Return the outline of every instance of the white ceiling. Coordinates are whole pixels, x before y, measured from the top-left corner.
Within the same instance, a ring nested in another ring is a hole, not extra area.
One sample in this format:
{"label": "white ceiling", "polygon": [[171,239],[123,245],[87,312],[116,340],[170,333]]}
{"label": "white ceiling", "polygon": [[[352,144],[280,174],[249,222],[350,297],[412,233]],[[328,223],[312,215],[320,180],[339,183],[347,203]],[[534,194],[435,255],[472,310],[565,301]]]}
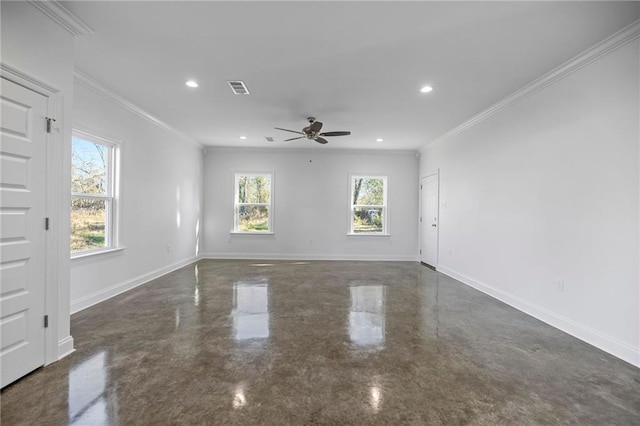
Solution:
{"label": "white ceiling", "polygon": [[[211,146],[308,147],[308,141],[266,143],[264,136],[273,136],[277,142],[294,135],[272,129],[276,126],[299,130],[306,125],[306,116],[313,115],[324,123],[323,131],[352,130],[352,136],[329,138],[329,148],[415,150],[640,17],[640,3],[633,2],[204,2],[166,1],[124,2],[72,2],[62,3],[95,30],[94,34],[76,38],[76,67],[113,89],[144,109],[202,143]],[[244,80],[252,94],[243,96],[232,94],[225,81],[234,79]],[[190,77],[201,83],[198,89],[188,89],[184,83]],[[436,89],[430,94],[421,94],[418,89],[428,83]]]}

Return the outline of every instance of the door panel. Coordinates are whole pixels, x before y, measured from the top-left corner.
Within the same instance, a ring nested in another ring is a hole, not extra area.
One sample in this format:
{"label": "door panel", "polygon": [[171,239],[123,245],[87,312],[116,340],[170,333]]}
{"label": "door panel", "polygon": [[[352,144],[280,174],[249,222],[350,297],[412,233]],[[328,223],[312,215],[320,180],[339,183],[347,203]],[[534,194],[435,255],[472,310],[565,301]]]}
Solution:
{"label": "door panel", "polygon": [[0,96],[1,115],[0,128],[0,348],[1,386],[5,386],[43,364],[45,359],[44,338],[46,234],[44,223],[46,212],[46,116],[48,98],[2,78]]}
{"label": "door panel", "polygon": [[438,245],[439,219],[438,214],[439,182],[438,174],[434,174],[426,177],[421,180],[421,253],[420,261],[437,268],[438,258]]}

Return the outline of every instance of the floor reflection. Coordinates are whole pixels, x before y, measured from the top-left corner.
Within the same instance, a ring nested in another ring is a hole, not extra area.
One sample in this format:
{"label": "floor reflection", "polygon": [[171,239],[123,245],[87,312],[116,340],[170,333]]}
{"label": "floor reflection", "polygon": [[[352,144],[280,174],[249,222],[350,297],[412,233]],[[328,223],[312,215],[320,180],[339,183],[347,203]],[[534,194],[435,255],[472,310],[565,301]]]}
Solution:
{"label": "floor reflection", "polygon": [[365,285],[351,285],[350,292],[351,303],[349,315],[349,335],[352,342],[357,345],[380,349],[384,346],[385,336],[385,313],[386,287],[382,285],[371,286]]}
{"label": "floor reflection", "polygon": [[199,275],[198,265],[195,265],[194,274],[195,280],[194,297],[193,295],[195,307],[200,305],[200,292],[199,288],[200,284]]}
{"label": "floor reflection", "polygon": [[107,390],[106,353],[100,352],[80,364],[69,373],[69,424],[80,425],[104,425],[113,424],[113,420],[109,414]]}
{"label": "floor reflection", "polygon": [[232,312],[233,320],[234,339],[238,341],[252,339],[265,339],[269,337],[268,283],[268,279],[264,278],[258,280],[249,282],[245,281],[241,281],[234,283],[233,290],[233,308]]}
{"label": "floor reflection", "polygon": [[242,384],[238,384],[240,385],[237,385],[233,392],[233,398],[232,402],[233,408],[237,409],[241,408],[246,405],[246,399],[244,390],[244,386]]}
{"label": "floor reflection", "polygon": [[369,403],[371,408],[374,413],[377,413],[381,409],[382,401],[382,388],[378,385],[374,383],[370,387],[370,394]]}

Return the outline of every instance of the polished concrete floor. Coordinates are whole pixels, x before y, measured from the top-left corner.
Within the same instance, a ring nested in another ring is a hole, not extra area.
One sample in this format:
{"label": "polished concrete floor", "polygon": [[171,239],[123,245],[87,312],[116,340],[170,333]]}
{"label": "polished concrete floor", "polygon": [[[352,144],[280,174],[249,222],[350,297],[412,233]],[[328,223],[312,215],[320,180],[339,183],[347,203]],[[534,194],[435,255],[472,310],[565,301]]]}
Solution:
{"label": "polished concrete floor", "polygon": [[216,424],[227,425],[381,424],[474,425],[517,424],[640,425],[640,370],[515,310],[452,279],[412,262],[291,262],[203,260],[72,316],[72,328],[77,350],[67,358],[34,372],[1,392],[2,426],[51,424],[112,425]]}

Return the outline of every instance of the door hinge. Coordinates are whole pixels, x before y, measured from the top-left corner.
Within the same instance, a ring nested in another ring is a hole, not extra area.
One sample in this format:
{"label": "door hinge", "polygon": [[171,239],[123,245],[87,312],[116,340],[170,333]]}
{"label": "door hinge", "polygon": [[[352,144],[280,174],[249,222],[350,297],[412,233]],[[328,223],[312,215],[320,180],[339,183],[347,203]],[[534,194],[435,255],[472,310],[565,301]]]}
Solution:
{"label": "door hinge", "polygon": [[421,191],[423,188],[422,183],[420,186]]}
{"label": "door hinge", "polygon": [[47,123],[46,125],[46,129],[47,133],[51,133],[52,122],[55,122],[56,120],[52,118],[48,117],[45,117]]}
{"label": "door hinge", "polygon": [[422,249],[420,249],[420,254],[422,254]]}
{"label": "door hinge", "polygon": [[49,230],[50,226],[50,219],[51,218],[47,217],[45,219],[45,230]]}
{"label": "door hinge", "polygon": [[422,217],[420,217],[420,222],[422,222]]}
{"label": "door hinge", "polygon": [[48,315],[45,315],[44,318],[44,327],[47,328],[48,328],[49,323],[49,319]]}

